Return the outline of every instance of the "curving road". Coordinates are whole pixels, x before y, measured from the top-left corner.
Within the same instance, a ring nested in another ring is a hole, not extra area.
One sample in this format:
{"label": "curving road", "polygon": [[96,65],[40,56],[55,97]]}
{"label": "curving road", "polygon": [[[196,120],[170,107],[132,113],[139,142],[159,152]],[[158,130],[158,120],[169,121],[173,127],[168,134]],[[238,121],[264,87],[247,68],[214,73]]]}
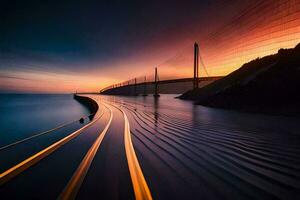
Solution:
{"label": "curving road", "polygon": [[299,195],[300,185],[300,156],[299,119],[248,114],[205,108],[175,99],[171,96],[166,95],[157,100],[152,97],[138,97],[134,98],[93,95],[87,95],[98,103],[100,107],[93,120],[84,124],[73,123],[61,129],[11,145],[7,148],[0,148],[0,161],[10,160],[0,164],[0,189],[1,199],[159,199],[294,199]]}
{"label": "curving road", "polygon": [[[36,149],[30,150],[32,155],[25,154],[21,156],[15,156],[14,161],[7,164],[3,164],[2,171],[0,175],[0,182],[1,186],[0,191],[2,197],[9,199],[27,198],[32,199],[53,199],[57,198],[64,199],[92,199],[96,198],[113,199],[152,199],[150,191],[145,180],[137,159],[134,150],[129,129],[129,123],[124,112],[116,106],[102,102],[98,96],[88,96],[98,102],[100,108],[93,120],[73,132],[70,132],[61,138],[57,137],[50,142],[44,144],[44,148],[41,149],[41,145]],[[12,152],[19,153],[25,148],[18,148],[19,143],[25,146],[34,142],[41,143],[49,138],[40,137],[61,128],[59,127],[51,131],[47,131],[3,147],[0,151],[4,158]],[[70,131],[74,129],[69,127]]]}

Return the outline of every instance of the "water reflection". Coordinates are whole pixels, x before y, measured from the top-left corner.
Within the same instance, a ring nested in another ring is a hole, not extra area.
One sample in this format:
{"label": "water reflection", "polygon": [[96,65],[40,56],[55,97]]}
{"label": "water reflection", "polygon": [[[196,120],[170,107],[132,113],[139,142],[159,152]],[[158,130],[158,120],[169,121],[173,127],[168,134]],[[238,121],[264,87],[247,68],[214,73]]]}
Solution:
{"label": "water reflection", "polygon": [[[289,187],[299,191],[300,187],[299,171],[295,164],[300,164],[299,132],[300,134],[299,118],[253,114],[227,110],[209,108],[193,104],[193,102],[174,99],[175,95],[161,95],[161,98],[145,97],[120,97],[126,104],[128,114],[131,118],[133,138],[136,150],[147,160],[158,160],[166,163],[166,168],[159,171],[166,180],[175,177],[183,177],[191,185],[200,183],[198,188],[202,188],[204,181],[214,194],[219,194],[218,198],[212,199],[284,199],[285,195],[290,193]],[[161,162],[151,162],[155,169],[162,169]],[[193,190],[199,196],[204,195],[202,190]],[[181,181],[176,188],[182,188]],[[145,170],[150,166],[148,172],[152,170],[150,164]],[[172,170],[168,167],[172,165]]]}
{"label": "water reflection", "polygon": [[154,104],[153,108],[154,106],[154,123],[156,128],[157,126],[158,118],[158,114],[159,102],[159,98],[154,98],[154,99],[153,103],[154,102],[153,106]]}
{"label": "water reflection", "polygon": [[194,104],[193,103],[191,107],[192,109],[191,113],[192,115],[192,125],[194,129],[196,127],[199,120],[199,117],[197,117],[201,114],[199,113],[198,112],[198,106]]}

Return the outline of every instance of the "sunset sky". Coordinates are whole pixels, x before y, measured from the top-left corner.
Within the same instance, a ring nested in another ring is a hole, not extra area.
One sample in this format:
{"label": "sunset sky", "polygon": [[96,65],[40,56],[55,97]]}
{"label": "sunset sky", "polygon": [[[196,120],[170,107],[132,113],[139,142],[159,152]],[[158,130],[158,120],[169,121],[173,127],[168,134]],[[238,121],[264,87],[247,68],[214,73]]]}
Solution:
{"label": "sunset sky", "polygon": [[80,92],[95,92],[108,85],[144,75],[151,76],[154,68],[158,67],[162,78],[192,77],[193,45],[195,41],[199,42],[201,58],[206,67],[207,73],[200,69],[200,76],[226,75],[252,59],[275,53],[281,48],[288,48],[293,47],[300,42],[300,0],[206,0],[184,1],[103,1],[75,0],[55,2],[51,1],[17,1],[9,0],[2,3],[0,9],[0,92],[58,93],[79,91]]}

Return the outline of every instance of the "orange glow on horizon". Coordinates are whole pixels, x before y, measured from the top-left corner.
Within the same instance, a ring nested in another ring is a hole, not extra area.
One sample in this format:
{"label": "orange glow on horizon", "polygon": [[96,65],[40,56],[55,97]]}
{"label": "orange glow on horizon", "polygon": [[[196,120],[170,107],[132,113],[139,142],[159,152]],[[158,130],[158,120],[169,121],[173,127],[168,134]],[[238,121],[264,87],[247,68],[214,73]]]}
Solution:
{"label": "orange glow on horizon", "polygon": [[[86,70],[80,72],[66,73],[62,71],[52,72],[0,72],[5,74],[5,76],[0,76],[0,82],[1,88],[6,88],[15,91],[46,92],[54,93],[79,92],[98,92],[102,89],[112,84],[123,82],[138,77],[138,81],[141,83],[146,75],[148,81],[153,80],[154,74],[154,68],[158,67],[159,76],[160,80],[175,78],[183,78],[192,77],[193,73],[193,43],[195,40],[199,43],[200,49],[201,60],[205,65],[207,72],[204,70],[202,62],[200,65],[200,76],[215,76],[226,75],[242,66],[243,64],[259,57],[274,54],[281,48],[294,48],[300,41],[300,2],[297,0],[266,0],[256,6],[254,10],[249,8],[247,12],[227,24],[219,30],[205,37],[196,33],[192,36],[176,41],[176,31],[172,37],[175,41],[171,44],[169,40],[161,40],[151,48],[145,50],[141,49],[137,50],[135,55],[119,60],[113,60],[109,63],[103,64],[94,63]],[[198,25],[196,21],[194,26]]]}

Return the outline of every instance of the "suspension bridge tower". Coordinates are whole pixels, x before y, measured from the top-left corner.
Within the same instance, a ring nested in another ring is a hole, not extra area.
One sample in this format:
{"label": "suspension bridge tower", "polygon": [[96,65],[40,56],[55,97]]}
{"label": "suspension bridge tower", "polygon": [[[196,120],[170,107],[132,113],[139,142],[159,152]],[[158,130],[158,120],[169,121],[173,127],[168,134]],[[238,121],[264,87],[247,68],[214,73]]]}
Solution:
{"label": "suspension bridge tower", "polygon": [[154,95],[152,96],[156,97],[159,97],[160,96],[158,92],[158,77],[157,66],[155,69],[155,86],[154,90],[155,88]]}
{"label": "suspension bridge tower", "polygon": [[195,89],[199,88],[199,70],[198,72],[199,68],[199,47],[197,43],[195,41],[194,48],[194,72],[193,85],[193,89]]}

